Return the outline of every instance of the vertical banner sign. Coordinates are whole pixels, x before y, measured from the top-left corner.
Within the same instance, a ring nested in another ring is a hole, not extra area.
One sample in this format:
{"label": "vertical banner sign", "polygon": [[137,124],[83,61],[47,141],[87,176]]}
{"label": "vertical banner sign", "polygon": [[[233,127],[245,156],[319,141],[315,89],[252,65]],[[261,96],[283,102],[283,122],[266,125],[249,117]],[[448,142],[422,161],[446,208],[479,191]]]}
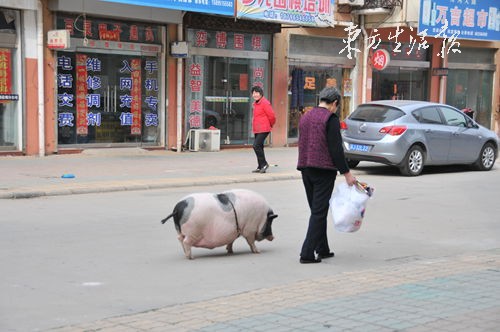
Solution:
{"label": "vertical banner sign", "polygon": [[132,79],[132,89],[131,93],[132,97],[131,110],[132,116],[131,135],[141,135],[141,95],[142,91],[141,86],[141,59],[132,59],[131,62],[132,73],[131,71]]}
{"label": "vertical banner sign", "polygon": [[[187,106],[189,111],[188,120],[189,118],[189,128],[202,128],[203,124],[202,122],[203,104],[203,75],[204,69],[203,67],[204,63],[201,57],[193,56],[188,62],[187,66],[188,74],[187,84],[188,104]],[[210,97],[207,97],[210,101]]]}
{"label": "vertical banner sign", "polygon": [[76,114],[77,134],[84,136],[88,134],[88,126],[87,115],[88,111],[87,96],[87,56],[83,54],[76,54]]}
{"label": "vertical banner sign", "polygon": [[[11,53],[10,49],[0,48],[0,95],[11,95],[12,91],[11,78]],[[9,100],[0,97],[0,102],[6,102]]]}

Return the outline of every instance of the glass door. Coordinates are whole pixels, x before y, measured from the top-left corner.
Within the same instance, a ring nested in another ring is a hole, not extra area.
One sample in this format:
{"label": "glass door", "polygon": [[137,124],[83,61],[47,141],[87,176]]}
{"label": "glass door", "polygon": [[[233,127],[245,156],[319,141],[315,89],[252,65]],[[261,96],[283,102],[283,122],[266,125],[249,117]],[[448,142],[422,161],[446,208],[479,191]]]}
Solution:
{"label": "glass door", "polygon": [[494,71],[478,70],[452,69],[449,72],[446,96],[446,103],[460,109],[470,109],[473,113],[473,118],[482,125],[491,129],[491,110],[493,77]]}
{"label": "glass door", "polygon": [[428,71],[419,68],[403,67],[389,67],[381,71],[374,71],[372,78],[372,100],[383,100],[387,99],[398,100],[427,100],[427,91]]}
{"label": "glass door", "polygon": [[250,137],[250,112],[251,108],[249,78],[250,64],[248,59],[231,58],[223,57],[208,57],[208,71],[207,88],[205,92],[204,123],[205,128],[212,126],[216,127],[221,130],[221,139],[223,144],[248,144]]}
{"label": "glass door", "polygon": [[58,134],[59,144],[93,144],[104,145],[124,143],[134,146],[139,146],[145,143],[159,143],[158,116],[159,71],[157,58],[136,54],[110,54],[87,52],[59,52],[58,57]]}

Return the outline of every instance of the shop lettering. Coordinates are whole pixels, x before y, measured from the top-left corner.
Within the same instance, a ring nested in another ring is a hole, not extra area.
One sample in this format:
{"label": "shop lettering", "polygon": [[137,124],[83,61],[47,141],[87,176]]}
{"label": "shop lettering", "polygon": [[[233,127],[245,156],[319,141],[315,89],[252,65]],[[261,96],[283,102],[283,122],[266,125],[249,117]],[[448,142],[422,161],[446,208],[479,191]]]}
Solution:
{"label": "shop lettering", "polygon": [[[233,8],[233,1],[221,0],[212,0],[212,4],[216,6],[222,7],[226,7]],[[207,4],[207,0],[204,0],[203,4]],[[196,0],[194,0],[199,2],[197,3],[201,3],[202,0]]]}
{"label": "shop lettering", "polygon": [[114,28],[113,30],[109,30],[107,29],[107,25],[106,23],[102,23],[98,25],[99,29],[99,38],[100,40],[113,41],[120,41],[120,34],[122,31],[120,25],[121,24],[114,24]]}
{"label": "shop lettering", "polygon": [[216,31],[216,47],[219,48],[226,48],[227,44],[227,33],[222,31],[218,31],[217,33]]}
{"label": "shop lettering", "polygon": [[324,14],[330,14],[331,10],[331,0],[307,0],[299,1],[281,0],[268,1],[260,0],[241,0],[243,6],[260,7],[265,7],[269,9],[273,8],[279,10],[284,10]]}
{"label": "shop lettering", "polygon": [[301,22],[306,22],[313,23],[316,21],[315,20],[314,16],[307,14],[300,14],[290,13],[282,12],[284,13],[280,13],[280,20],[286,21]]}
{"label": "shop lettering", "polygon": [[[447,36],[448,28],[448,24],[446,20],[445,23],[437,32],[433,37],[436,38],[443,38],[441,50],[437,55],[443,58],[447,54],[451,51],[454,53],[462,53],[459,49],[460,43],[457,38],[460,33],[455,30],[451,36]],[[353,47],[351,44],[357,40],[361,32],[357,25],[350,25],[343,30],[348,34],[347,38],[342,40],[346,46],[338,53],[341,54],[345,51],[349,59],[352,59],[352,55],[361,52],[358,48]],[[404,52],[408,55],[410,55],[414,49],[417,40],[410,34],[410,45],[402,49],[402,43],[398,41],[398,37],[404,30],[398,25],[394,35],[390,32],[388,38],[395,46],[392,50],[393,54]],[[380,35],[378,34],[367,38],[367,43],[366,52],[370,49],[376,50],[381,42],[381,38],[375,39]],[[416,35],[420,37],[418,43],[417,52],[421,49],[427,49],[429,46],[425,38],[427,35],[427,29],[426,29]],[[409,27],[410,31],[414,31],[412,27]],[[374,28],[373,32],[377,32],[378,30]]]}
{"label": "shop lettering", "polygon": [[[19,100],[19,95],[17,94],[0,94],[0,101],[15,101]],[[2,89],[0,86],[0,90]]]}
{"label": "shop lettering", "polygon": [[151,113],[147,113],[146,115],[145,113],[145,126],[147,127],[154,126],[158,126],[158,115],[156,114]]}

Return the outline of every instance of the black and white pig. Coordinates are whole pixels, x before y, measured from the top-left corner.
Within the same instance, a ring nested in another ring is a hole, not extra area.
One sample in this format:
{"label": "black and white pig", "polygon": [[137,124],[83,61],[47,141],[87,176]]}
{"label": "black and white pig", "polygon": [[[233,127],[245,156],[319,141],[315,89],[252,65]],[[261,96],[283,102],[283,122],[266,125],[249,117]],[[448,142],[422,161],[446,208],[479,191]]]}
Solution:
{"label": "black and white pig", "polygon": [[233,243],[240,235],[245,238],[253,253],[259,253],[254,241],[261,241],[265,239],[272,241],[273,237],[271,225],[273,220],[277,216],[263,197],[254,191],[242,189],[236,189],[217,194],[211,193],[193,193],[180,200],[175,206],[172,213],[161,221],[163,225],[169,218],[173,217],[179,240],[188,259],[192,259],[191,247],[198,247],[211,249],[225,245],[228,253],[233,253]]}

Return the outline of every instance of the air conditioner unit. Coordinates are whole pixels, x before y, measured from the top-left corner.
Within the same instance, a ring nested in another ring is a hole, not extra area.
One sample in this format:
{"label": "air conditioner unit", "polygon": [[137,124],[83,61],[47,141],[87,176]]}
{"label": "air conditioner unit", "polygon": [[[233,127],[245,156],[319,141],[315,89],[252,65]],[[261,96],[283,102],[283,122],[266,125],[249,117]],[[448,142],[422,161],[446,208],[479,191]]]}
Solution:
{"label": "air conditioner unit", "polygon": [[219,151],[220,149],[220,130],[200,129],[191,129],[189,135],[189,150],[192,151],[208,151],[206,152]]}
{"label": "air conditioner unit", "polygon": [[359,6],[364,6],[365,2],[365,0],[338,0],[338,4],[341,5]]}

